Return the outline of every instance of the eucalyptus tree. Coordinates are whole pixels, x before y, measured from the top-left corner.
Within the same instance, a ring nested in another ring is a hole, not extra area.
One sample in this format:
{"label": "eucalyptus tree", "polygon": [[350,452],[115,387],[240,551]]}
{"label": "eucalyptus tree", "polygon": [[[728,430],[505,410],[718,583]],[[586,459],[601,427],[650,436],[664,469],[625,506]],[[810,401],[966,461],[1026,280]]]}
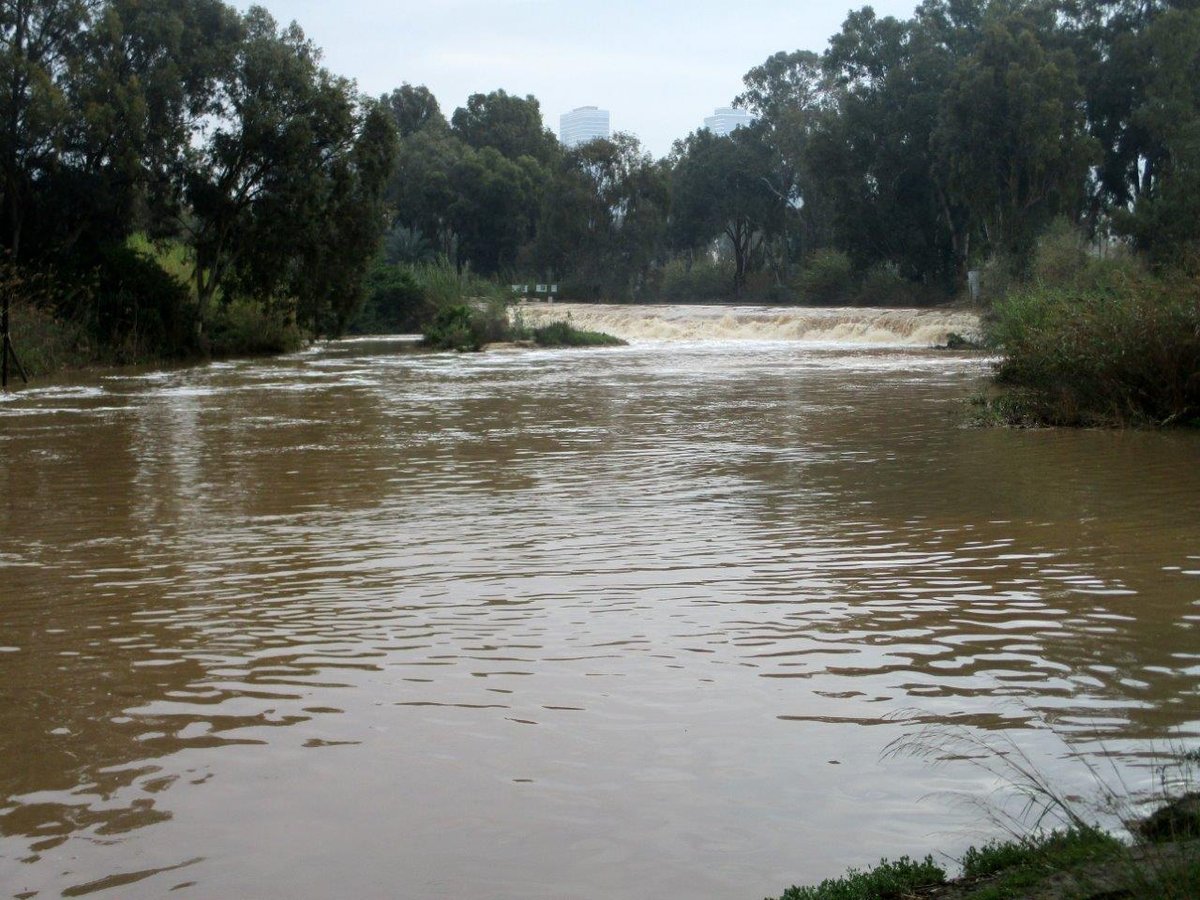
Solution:
{"label": "eucalyptus tree", "polygon": [[771,189],[785,205],[776,251],[771,254],[773,266],[781,278],[787,277],[790,263],[802,261],[806,254],[829,241],[828,212],[820,203],[821,192],[814,184],[825,175],[809,166],[809,143],[824,114],[830,110],[833,102],[830,82],[818,54],[803,50],[790,53],[778,52],[743,77],[744,90],[733,103],[750,111],[762,126],[762,138],[771,148],[775,156],[774,171],[767,177]]}
{"label": "eucalyptus tree", "polygon": [[381,104],[390,114],[401,139],[407,138],[427,128],[441,130],[447,128],[448,124],[436,98],[425,85],[414,86],[406,82],[399,87],[384,95],[379,99]]}
{"label": "eucalyptus tree", "polygon": [[649,269],[663,252],[669,199],[668,176],[632,135],[619,133],[610,138],[593,140],[568,151],[545,192],[534,255],[540,267],[570,281],[573,289],[586,297],[620,298],[637,296]]}
{"label": "eucalyptus tree", "polygon": [[[360,102],[348,81],[331,75],[319,65],[319,53],[295,23],[281,30],[265,10],[255,7],[246,14],[233,65],[213,99],[203,133],[203,143],[191,153],[182,179],[188,211],[183,223],[195,260],[195,290],[201,323],[219,290],[229,287],[266,301],[281,294],[296,300],[310,292],[312,284],[295,276],[301,268],[311,275],[313,258],[325,259],[323,284],[338,281],[336,269],[361,270],[386,222],[374,203],[382,193],[394,150],[394,129],[375,106]],[[308,316],[310,324],[322,327],[330,320],[311,296],[296,310]],[[374,237],[369,252],[361,235],[350,236],[351,218],[362,215]]]}
{"label": "eucalyptus tree", "polygon": [[994,4],[985,17],[977,45],[957,66],[943,99],[939,126],[932,139],[949,188],[968,208],[993,249],[1019,263],[1030,256],[1037,236],[1058,214],[1077,218],[1089,170],[1098,155],[1085,129],[1084,94],[1076,73],[1075,56],[1067,49],[1054,48],[1054,16],[1050,9],[1029,6],[1013,11]]}
{"label": "eucalyptus tree", "polygon": [[764,139],[763,125],[739,128],[727,136],[719,136],[706,129],[695,132],[675,145],[670,191],[671,203],[671,235],[675,245],[683,249],[701,247],[723,237],[728,240],[734,259],[734,295],[738,298],[766,238],[779,230],[786,212],[786,203],[770,185],[775,159],[771,146]]}
{"label": "eucalyptus tree", "polygon": [[559,142],[543,123],[539,101],[531,95],[522,98],[498,89],[487,94],[476,93],[470,96],[465,106],[455,110],[451,119],[451,124],[455,134],[475,149],[493,148],[511,161],[526,155],[543,164],[549,164],[559,153]]}
{"label": "eucalyptus tree", "polygon": [[70,81],[74,68],[82,56],[89,31],[102,5],[101,0],[3,0],[0,4],[0,188],[3,192],[4,215],[0,233],[4,248],[13,260],[21,259],[26,227],[43,184],[52,176],[74,121]]}
{"label": "eucalyptus tree", "polygon": [[840,32],[832,38],[822,60],[829,83],[829,100],[817,117],[807,141],[806,155],[811,195],[826,216],[834,245],[848,253],[860,269],[887,263],[909,279],[946,283],[965,270],[966,242],[955,239],[965,227],[939,182],[930,141],[938,122],[941,97],[952,71],[953,51],[919,19],[903,21],[890,17],[879,18],[868,6],[849,14]]}

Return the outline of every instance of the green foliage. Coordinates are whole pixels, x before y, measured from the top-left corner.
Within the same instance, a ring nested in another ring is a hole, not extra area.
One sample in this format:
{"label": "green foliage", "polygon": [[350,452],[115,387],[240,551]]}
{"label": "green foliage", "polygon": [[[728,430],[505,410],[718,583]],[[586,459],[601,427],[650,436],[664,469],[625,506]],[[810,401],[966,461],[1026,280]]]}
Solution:
{"label": "green foliage", "polygon": [[775,155],[762,127],[744,127],[723,138],[705,129],[676,144],[674,152],[675,162],[670,185],[672,242],[680,249],[705,248],[718,239],[726,240],[732,251],[734,266],[732,288],[735,299],[739,298],[747,275],[757,265],[765,239],[782,230],[787,208],[786,200],[772,187]]}
{"label": "green foliage", "polygon": [[606,333],[581,330],[573,327],[569,322],[559,321],[532,330],[530,337],[538,346],[549,347],[576,347],[621,346],[627,342]]}
{"label": "green foliage", "polygon": [[1124,845],[1113,836],[1097,829],[1072,828],[1064,831],[1054,831],[1046,835],[1028,837],[1007,841],[994,841],[979,847],[970,847],[962,858],[963,877],[980,878],[1018,869],[1029,870],[1036,879],[1042,877],[1049,871],[1059,871],[1087,862],[1114,857],[1124,849]]}
{"label": "green foliage", "polygon": [[475,93],[469,97],[466,106],[455,110],[451,120],[453,130],[462,140],[475,149],[492,148],[511,161],[528,156],[544,164],[550,162],[559,151],[558,141],[544,125],[538,100],[531,95],[523,98],[508,94],[502,89],[486,94]]}
{"label": "green foliage", "polygon": [[380,103],[389,112],[400,138],[406,138],[425,129],[442,130],[446,129],[448,124],[435,97],[429,89],[423,85],[413,86],[407,82],[380,98]]}
{"label": "green foliage", "polygon": [[994,248],[1024,263],[1031,252],[1036,236],[1055,215],[1073,211],[1073,204],[1082,197],[1087,172],[1096,155],[1096,145],[1083,131],[1083,90],[1077,78],[1075,59],[1070,51],[1054,49],[1054,22],[1050,8],[1023,6],[1011,11],[1002,4],[987,6],[975,49],[958,63],[941,102],[940,123],[933,136],[940,170],[945,173],[946,189],[962,203]]}
{"label": "green foliage", "polygon": [[905,307],[926,304],[933,300],[944,299],[944,294],[938,290],[929,290],[901,276],[893,266],[880,264],[873,267],[863,275],[854,294],[855,305],[865,306],[884,306]]}
{"label": "green foliage", "polygon": [[411,268],[378,261],[367,276],[364,302],[349,327],[352,332],[362,334],[385,334],[410,333],[419,330],[433,313],[434,308],[427,294]]}
{"label": "green foliage", "polygon": [[477,311],[464,304],[446,307],[438,312],[433,321],[425,330],[423,344],[430,349],[441,350],[452,350],[460,352],[480,350],[484,344],[483,333],[477,322]]}
{"label": "green foliage", "polygon": [[281,29],[260,6],[242,14],[218,0],[33,0],[0,8],[0,118],[4,137],[0,154],[0,243],[11,261],[29,272],[59,271],[62,285],[84,283],[88,290],[64,289],[54,299],[54,317],[82,327],[97,358],[118,361],[190,354],[198,348],[197,331],[215,311],[226,319],[220,327],[240,335],[247,316],[218,311],[222,303],[234,296],[259,307],[271,329],[263,344],[289,343],[273,323],[281,316],[308,330],[336,333],[359,301],[361,286],[384,222],[380,201],[391,166],[396,131],[387,113],[319,66],[319,52],[295,25]]}
{"label": "green foliage", "polygon": [[305,335],[298,326],[291,312],[283,308],[267,308],[262,303],[246,298],[238,298],[226,304],[221,304],[212,317],[209,333],[209,351],[216,356],[256,355],[293,352],[303,347]]}
{"label": "green foliage", "polygon": [[790,887],[779,900],[886,900],[907,895],[920,888],[944,883],[946,876],[944,869],[935,864],[931,856],[926,856],[922,861],[916,861],[904,856],[894,862],[882,860],[878,866],[864,871],[851,869],[845,877],[825,880],[815,887]]}
{"label": "green foliage", "polygon": [[53,303],[64,290],[52,274],[32,272],[24,268],[9,264],[0,266],[0,290],[11,300],[10,319],[11,335],[18,358],[29,376],[45,375],[65,366],[81,365],[93,361],[93,352],[89,346],[86,333],[79,323],[67,320],[55,314]]}
{"label": "green foliage", "polygon": [[481,350],[487,343],[507,341],[513,336],[503,303],[494,302],[486,304],[457,304],[442,308],[424,332],[423,345],[431,349],[464,352]]}
{"label": "green foliage", "polygon": [[115,362],[130,363],[154,356],[180,356],[195,350],[193,309],[188,288],[159,265],[154,257],[123,244],[101,247],[92,278],[92,302],[82,309],[84,316],[82,322],[94,337],[109,348]]}
{"label": "green foliage", "polygon": [[1039,238],[1030,269],[1030,278],[1035,282],[1055,284],[1067,283],[1079,278],[1089,266],[1089,255],[1083,234],[1066,217],[1058,217]]}
{"label": "green foliage", "polygon": [[686,303],[719,301],[731,298],[734,273],[733,267],[726,263],[704,259],[690,264],[683,258],[676,258],[669,261],[657,274],[657,297],[664,302]]}
{"label": "green foliage", "polygon": [[988,339],[1005,353],[997,369],[998,383],[1015,388],[996,411],[1012,423],[1036,422],[1055,425],[1153,425],[1186,424],[1200,419],[1200,282],[1187,276],[1157,277],[1132,269],[1124,263],[1095,261],[1073,279],[1063,284],[1035,283],[1015,290],[995,305]]}
{"label": "green foliage", "polygon": [[816,304],[849,304],[854,291],[854,283],[851,260],[847,254],[842,251],[827,249],[815,252],[809,259],[796,281],[796,288],[802,302]]}
{"label": "green foliage", "polygon": [[617,134],[611,139],[593,141],[567,152],[543,198],[532,257],[540,270],[558,273],[573,298],[614,300],[635,299],[645,295],[648,276],[654,262],[661,255],[668,211],[668,178],[664,167],[654,162],[632,135]]}

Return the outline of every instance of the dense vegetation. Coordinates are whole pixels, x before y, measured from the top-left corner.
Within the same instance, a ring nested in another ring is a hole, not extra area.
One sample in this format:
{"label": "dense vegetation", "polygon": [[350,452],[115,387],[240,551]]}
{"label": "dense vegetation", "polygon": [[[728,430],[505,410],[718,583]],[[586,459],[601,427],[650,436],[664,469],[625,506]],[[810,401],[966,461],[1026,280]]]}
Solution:
{"label": "dense vegetation", "polygon": [[[961,877],[948,881],[946,870],[927,855],[920,863],[905,857],[860,871],[852,869],[844,876],[826,880],[812,887],[792,886],[779,900],[889,900],[901,897],[925,897],[934,900],[1009,900],[1027,897],[1059,898],[1118,897],[1195,898],[1200,887],[1200,849],[1194,839],[1200,826],[1191,800],[1170,802],[1135,829],[1129,844],[1099,829],[1085,826],[1032,834],[969,848],[961,859]],[[1173,827],[1159,834],[1147,834],[1145,826],[1158,816],[1171,819]]]}
{"label": "dense vegetation", "polygon": [[749,72],[737,103],[755,113],[757,123],[723,138],[702,129],[678,142],[667,159],[655,161],[627,134],[564,151],[543,127],[537,101],[496,92],[475,96],[447,122],[428,90],[406,84],[386,98],[401,134],[400,160],[391,185],[393,262],[413,262],[439,255],[487,276],[563,282],[569,299],[718,299],[741,295],[812,302],[909,302],[959,294],[970,268],[999,267],[1008,278],[1027,276],[1038,238],[1056,219],[1067,219],[1096,247],[1125,240],[1155,266],[1176,265],[1200,236],[1197,211],[1200,129],[1195,75],[1200,71],[1200,10],[1177,0],[925,0],[908,20],[877,16],[868,6],[851,13],[824,53],[777,53]]}
{"label": "dense vegetation", "polygon": [[12,286],[18,342],[28,349],[31,369],[54,365],[47,348],[69,360],[96,358],[124,360],[218,349],[237,352],[293,345],[301,332],[334,331],[344,326],[359,301],[364,272],[375,255],[395,153],[395,135],[386,111],[319,66],[319,53],[295,24],[282,29],[259,7],[243,15],[216,0],[24,0],[0,4],[0,239],[5,283]]}
{"label": "dense vegetation", "polygon": [[[984,271],[984,299],[1000,303],[995,337],[1009,354],[1002,378],[1022,390],[1008,420],[1181,422],[1196,418],[1194,364],[1195,282],[1200,256],[1200,9],[1193,0],[924,0],[909,19],[877,16],[868,6],[850,13],[823,53],[780,51],[747,73],[738,103],[757,120],[724,138],[701,128],[656,161],[628,134],[565,150],[544,126],[539,101],[498,90],[473,95],[447,118],[428,89],[406,83],[377,100],[358,96],[352,84],[326,71],[298,26],[279,27],[261,8],[240,14],[217,0],[25,0],[0,5],[0,239],[21,337],[43,361],[285,348],[312,334],[422,329],[466,296],[503,300],[509,283],[556,282],[564,299],[912,304],[963,296],[971,269]],[[1084,254],[1131,256],[1121,281],[1072,269],[1065,281],[1035,273],[1038,243],[1056,221],[1077,235]],[[1080,360],[1113,333],[1125,340],[1122,352]],[[1167,384],[1167,400],[1127,382],[1130,375]],[[1143,373],[1125,371],[1130,356],[1151,361]],[[446,291],[447,273],[474,286]]]}

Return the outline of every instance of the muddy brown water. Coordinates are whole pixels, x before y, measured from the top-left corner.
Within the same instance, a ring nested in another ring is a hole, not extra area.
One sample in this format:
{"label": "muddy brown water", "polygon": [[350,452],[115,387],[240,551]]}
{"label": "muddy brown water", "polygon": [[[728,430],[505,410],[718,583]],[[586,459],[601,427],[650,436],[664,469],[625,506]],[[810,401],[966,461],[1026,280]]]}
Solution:
{"label": "muddy brown water", "polygon": [[629,348],[421,356],[399,341],[341,341],[277,360],[224,363],[177,371],[110,374],[18,391],[0,400],[0,896],[222,897],[757,898],[891,854],[961,849],[991,827],[953,797],[988,798],[997,781],[972,764],[886,756],[887,744],[925,723],[952,726],[983,742],[1013,742],[1068,794],[1093,790],[1089,759],[1136,788],[1154,782],[1153,753],[1200,739],[1200,439],[1194,434],[976,430],[961,427],[962,406],[988,368],[984,358],[925,350],[928,334],[891,325],[818,335],[771,318],[730,340],[724,315],[674,341],[646,340],[646,323],[629,323]]}

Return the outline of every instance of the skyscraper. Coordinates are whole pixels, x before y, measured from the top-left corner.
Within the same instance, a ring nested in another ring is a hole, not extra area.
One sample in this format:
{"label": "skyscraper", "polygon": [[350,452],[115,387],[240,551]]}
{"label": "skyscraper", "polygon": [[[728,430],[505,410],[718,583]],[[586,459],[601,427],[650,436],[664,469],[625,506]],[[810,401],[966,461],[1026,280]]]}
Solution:
{"label": "skyscraper", "polygon": [[584,106],[571,111],[560,116],[560,142],[569,149],[598,138],[610,138],[610,113],[595,106]]}
{"label": "skyscraper", "polygon": [[714,110],[714,115],[704,119],[705,125],[716,136],[727,136],[737,128],[751,125],[755,120],[746,110],[732,107],[719,107]]}

